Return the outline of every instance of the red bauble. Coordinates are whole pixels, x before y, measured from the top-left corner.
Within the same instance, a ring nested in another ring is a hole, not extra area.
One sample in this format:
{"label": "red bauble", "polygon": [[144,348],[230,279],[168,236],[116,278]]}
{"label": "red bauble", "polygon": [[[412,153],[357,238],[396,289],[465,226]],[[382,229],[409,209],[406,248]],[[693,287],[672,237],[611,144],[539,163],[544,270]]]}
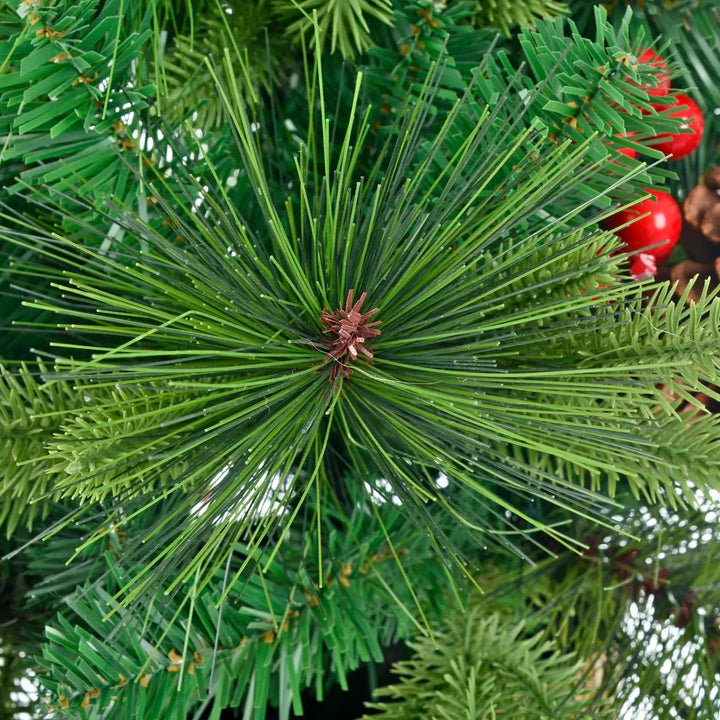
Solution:
{"label": "red bauble", "polygon": [[648,63],[661,71],[656,74],[657,81],[655,85],[646,84],[642,85],[642,89],[646,91],[650,96],[662,96],[667,95],[670,89],[670,76],[667,70],[667,66],[666,62],[662,56],[649,49],[640,50],[637,57],[639,63]]}
{"label": "red bauble", "polygon": [[[659,264],[665,261],[670,255],[681,234],[682,224],[682,216],[679,206],[672,196],[664,192],[652,191],[654,196],[639,203],[628,209],[620,211],[603,221],[602,225],[605,230],[614,230],[625,223],[633,221],[630,225],[615,232],[624,243],[628,252],[635,253],[651,254]],[[647,213],[651,213],[639,220],[635,219]],[[656,247],[649,248],[652,244]]]}
{"label": "red bauble", "polygon": [[704,120],[701,109],[693,99],[686,95],[678,94],[676,102],[672,105],[652,105],[659,111],[666,110],[670,107],[680,108],[668,114],[672,117],[679,117],[687,120],[680,128],[690,128],[692,132],[675,134],[665,133],[658,136],[658,138],[668,138],[662,142],[653,145],[653,147],[663,152],[666,156],[672,154],[671,159],[676,160],[685,157],[694,151],[700,143],[704,132]]}

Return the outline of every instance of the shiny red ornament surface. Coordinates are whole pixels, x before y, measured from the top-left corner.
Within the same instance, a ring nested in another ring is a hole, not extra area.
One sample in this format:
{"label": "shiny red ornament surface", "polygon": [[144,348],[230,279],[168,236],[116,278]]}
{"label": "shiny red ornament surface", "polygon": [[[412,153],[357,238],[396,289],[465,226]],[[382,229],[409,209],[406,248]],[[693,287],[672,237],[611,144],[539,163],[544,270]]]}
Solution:
{"label": "shiny red ornament surface", "polygon": [[667,71],[667,64],[665,60],[662,56],[650,49],[640,49],[637,58],[639,63],[648,63],[654,67],[658,68],[656,84],[652,85],[647,83],[640,86],[651,96],[663,96],[668,94],[671,82],[669,73]]}
{"label": "shiny red ornament surface", "polygon": [[678,94],[676,102],[672,105],[664,105],[658,104],[652,105],[659,111],[667,110],[671,106],[679,109],[669,113],[670,116],[683,118],[687,121],[680,126],[684,129],[688,128],[693,131],[675,134],[665,133],[658,136],[659,139],[666,138],[663,142],[653,143],[653,147],[668,155],[672,155],[671,160],[676,160],[685,157],[695,150],[701,142],[704,131],[704,120],[701,109],[691,97],[683,94]]}
{"label": "shiny red ornament surface", "polygon": [[[628,252],[653,255],[657,264],[664,262],[670,255],[681,234],[682,224],[681,210],[672,196],[667,193],[659,191],[651,191],[654,196],[639,203],[628,209],[617,212],[602,223],[604,229],[614,231],[624,243]],[[618,229],[623,224],[634,221],[626,227]],[[643,214],[651,213],[638,220]]]}

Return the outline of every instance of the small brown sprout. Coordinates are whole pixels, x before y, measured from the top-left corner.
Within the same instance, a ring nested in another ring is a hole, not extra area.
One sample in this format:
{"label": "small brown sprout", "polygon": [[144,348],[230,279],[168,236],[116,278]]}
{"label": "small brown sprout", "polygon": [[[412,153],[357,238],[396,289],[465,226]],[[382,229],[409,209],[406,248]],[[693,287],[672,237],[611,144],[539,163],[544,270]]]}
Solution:
{"label": "small brown sprout", "polygon": [[324,329],[323,333],[332,335],[326,342],[330,349],[325,357],[326,361],[333,358],[336,362],[330,371],[330,382],[334,381],[340,368],[347,379],[352,371],[348,363],[362,355],[370,362],[373,358],[373,351],[365,345],[366,341],[380,335],[381,331],[376,327],[381,321],[369,322],[370,318],[380,310],[375,308],[366,313],[361,312],[362,305],[366,297],[366,292],[362,293],[359,299],[353,304],[354,289],[350,289],[347,296],[345,309],[339,309],[332,313],[326,309],[322,310],[321,321]]}

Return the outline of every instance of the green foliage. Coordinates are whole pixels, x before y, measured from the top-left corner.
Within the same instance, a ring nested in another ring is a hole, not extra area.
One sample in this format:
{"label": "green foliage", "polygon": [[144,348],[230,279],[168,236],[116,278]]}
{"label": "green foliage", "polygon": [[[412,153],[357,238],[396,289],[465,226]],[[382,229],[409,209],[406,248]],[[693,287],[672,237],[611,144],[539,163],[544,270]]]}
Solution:
{"label": "green foliage", "polygon": [[278,17],[283,23],[287,23],[287,33],[298,42],[308,36],[311,43],[315,41],[314,34],[318,28],[321,43],[329,41],[330,52],[339,51],[343,57],[352,60],[357,52],[363,52],[371,46],[372,38],[370,31],[372,22],[379,22],[390,26],[393,22],[393,8],[391,0],[273,0],[274,9]]}
{"label": "green foliage", "polygon": [[[572,23],[561,20],[538,22],[535,29],[522,29],[517,37],[526,65],[509,56],[512,48],[492,47],[491,34],[473,29],[462,21],[470,14],[466,3],[458,3],[445,10],[423,10],[420,3],[409,3],[406,9],[398,13],[396,50],[380,47],[369,51],[368,82],[375,92],[376,122],[388,129],[408,98],[422,93],[423,80],[434,66],[438,87],[434,99],[435,133],[459,97],[463,99],[461,113],[467,116],[448,132],[447,154],[462,152],[462,141],[489,105],[497,134],[519,132],[520,127],[544,128],[549,144],[569,139],[576,144],[589,143],[588,160],[605,164],[611,156],[613,164],[597,174],[588,173],[567,200],[559,199],[554,210],[558,215],[591,197],[595,203],[607,204],[608,197],[619,196],[624,200],[652,186],[662,186],[673,174],[663,165],[646,168],[638,161],[617,153],[619,148],[629,147],[656,161],[664,156],[647,143],[659,133],[677,131],[678,121],[656,113],[646,91],[656,83],[655,68],[647,63],[638,63],[632,48],[646,44],[642,30],[631,37],[629,15],[614,29],[599,6],[595,13],[595,38],[583,36]],[[615,177],[622,189],[607,191],[609,175]]]}
{"label": "green foliage", "polygon": [[[234,542],[248,536],[250,563],[269,535],[291,527],[307,498],[314,497],[320,514],[327,495],[349,471],[387,480],[408,514],[454,553],[433,515],[440,507],[471,532],[488,530],[487,518],[506,511],[566,544],[573,539],[527,514],[525,505],[534,495],[589,517],[605,499],[582,487],[584,474],[629,483],[634,491],[656,494],[662,475],[646,476],[636,454],[652,455],[666,442],[648,438],[648,425],[661,424],[655,382],[684,379],[692,362],[702,367],[707,384],[716,376],[710,357],[720,343],[717,332],[694,323],[673,334],[695,353],[683,361],[637,353],[637,343],[662,346],[677,314],[665,309],[609,348],[607,333],[629,322],[622,302],[633,293],[621,282],[613,237],[589,228],[578,205],[561,219],[551,213],[591,177],[601,182],[603,173],[586,162],[594,144],[555,147],[531,127],[511,135],[497,126],[508,98],[469,122],[461,100],[432,138],[420,132],[431,112],[438,77],[431,75],[419,104],[407,107],[368,169],[361,151],[370,129],[368,113],[358,105],[328,125],[320,66],[307,102],[320,110],[296,159],[295,195],[284,203],[272,192],[266,160],[237,84],[220,87],[239,159],[256,194],[253,225],[233,205],[211,159],[198,142],[195,150],[207,163],[199,178],[177,167],[172,186],[162,174],[147,185],[174,236],[117,206],[111,211],[127,237],[136,239],[105,254],[35,229],[31,241],[58,264],[58,272],[38,268],[40,276],[54,277],[64,296],[62,305],[40,298],[33,306],[60,314],[61,328],[84,339],[61,345],[80,354],[58,359],[54,378],[71,379],[92,400],[86,408],[65,413],[62,436],[52,444],[59,489],[84,502],[132,499],[132,513],[147,512],[162,495],[184,498],[164,520],[162,545],[153,540],[152,573],[127,577],[128,603],[159,574],[178,585],[200,575],[202,585],[222,566]],[[367,294],[382,326],[374,363],[331,354],[322,314],[344,307],[352,289]],[[568,468],[572,481],[532,469],[517,452],[537,453]],[[716,425],[705,424],[710,456],[695,478],[707,481],[715,467]],[[288,501],[296,508],[290,518],[275,509],[256,527],[254,517],[265,503],[278,508]],[[439,494],[434,482],[440,472],[451,478],[452,490]],[[208,511],[188,525],[187,512],[202,501]],[[453,493],[462,489],[475,499],[455,504]],[[585,358],[585,349],[605,347],[602,357]],[[111,401],[102,390],[113,386],[117,392]]]}
{"label": "green foliage", "polygon": [[553,0],[475,0],[475,11],[473,20],[478,25],[491,25],[501,29],[504,33],[509,34],[510,29],[515,26],[525,27],[533,25],[537,20],[568,13],[568,9],[566,3]]}
{"label": "green foliage", "polygon": [[[706,9],[711,8],[715,5],[715,0],[673,0],[669,2],[666,0],[610,0],[612,1],[604,4],[611,10],[619,9],[623,13],[629,5],[635,14],[640,15],[646,13],[652,16],[664,14],[673,14],[686,17],[695,12],[701,12]],[[573,0],[573,4],[581,2],[583,0]]]}
{"label": "green foliage", "polygon": [[[184,717],[209,706],[215,719],[225,707],[244,707],[247,718],[264,718],[269,704],[278,707],[282,719],[302,712],[301,692],[310,688],[320,699],[330,676],[347,689],[346,674],[362,663],[383,661],[383,648],[418,629],[413,620],[413,605],[419,598],[428,609],[437,606],[446,578],[442,565],[432,562],[435,553],[429,540],[410,527],[391,504],[374,510],[358,504],[350,517],[327,512],[322,529],[322,562],[320,587],[313,549],[318,539],[313,533],[294,533],[280,555],[268,564],[264,573],[245,576],[239,589],[227,588],[227,578],[245,564],[246,548],[238,546],[231,562],[196,596],[178,593],[165,596],[160,586],[149,596],[125,609],[112,596],[125,580],[124,550],[133,539],[117,527],[104,536],[109,548],[104,557],[109,574],[100,582],[88,584],[69,595],[58,618],[47,628],[43,654],[45,685],[53,694],[49,701],[61,715],[75,718],[83,707],[87,718]],[[401,573],[386,540],[386,532],[391,533],[403,558],[403,571],[412,578],[413,595],[404,586]],[[342,534],[333,526],[342,522]]]}
{"label": "green foliage", "polygon": [[[718,342],[718,307],[714,293],[704,292],[699,303],[686,303],[692,284],[678,302],[672,284],[657,286],[651,296],[628,303],[622,308],[605,308],[610,323],[601,335],[588,328],[575,327],[572,331],[575,365],[581,371],[617,363],[627,368],[646,363],[656,368],[655,382],[661,390],[649,388],[644,400],[634,397],[622,412],[632,416],[634,407],[645,419],[639,421],[646,447],[640,452],[633,451],[626,456],[619,447],[612,466],[599,464],[594,469],[580,468],[544,453],[513,447],[505,449],[538,473],[538,477],[562,478],[562,482],[589,486],[596,490],[605,487],[612,493],[626,482],[636,498],[642,495],[650,502],[681,502],[694,496],[693,487],[715,487],[720,456],[717,442],[718,416],[701,413],[693,417],[677,415],[678,402],[670,402],[668,397],[675,392],[681,402],[694,402],[693,392],[704,391],[715,397],[713,380],[718,370],[717,354],[704,351]],[[591,458],[605,453],[599,445],[585,443],[580,429],[589,413],[607,412],[617,417],[626,399],[618,396],[604,397],[599,393],[593,398],[576,398],[574,410],[565,406],[565,418],[572,418],[575,440],[568,438],[569,445]],[[560,335],[554,346],[557,355],[566,357],[568,350]],[[548,419],[559,414],[552,399],[545,398]],[[552,343],[541,351],[549,357],[553,355]],[[638,484],[633,477],[643,478]],[[682,442],[675,441],[682,433]]]}
{"label": "green foliage", "polygon": [[9,538],[19,525],[30,529],[46,516],[48,511],[48,494],[53,492],[54,477],[49,471],[52,464],[46,454],[45,445],[60,428],[63,413],[83,405],[82,394],[65,382],[38,383],[35,377],[47,371],[42,362],[38,362],[36,368],[22,363],[18,372],[13,372],[0,365],[0,468],[0,524]]}
{"label": "green foliage", "polygon": [[[187,431],[193,410],[198,414],[206,401],[203,396],[179,394],[166,386],[128,386],[115,388],[103,394],[94,391],[81,411],[75,414],[66,413],[67,420],[53,437],[46,440],[45,446],[48,453],[48,473],[55,473],[54,491],[57,498],[81,496],[85,500],[100,502],[111,496],[128,498],[140,491],[149,492],[154,488],[151,481],[139,486],[134,467],[139,463],[143,466],[147,457],[169,449],[174,439],[174,433],[160,428],[174,427],[178,432],[180,422]],[[124,472],[120,475],[107,474],[106,468],[119,462]],[[173,465],[168,472],[168,480],[176,477],[181,469]]]}
{"label": "green foliage", "polygon": [[[152,34],[150,27],[151,8],[140,0],[29,2],[14,1],[0,5],[0,105],[0,199],[18,209],[28,210],[27,201],[40,186],[62,204],[63,194],[72,186],[79,195],[88,193],[97,200],[114,195],[133,202],[138,190],[130,165],[135,163],[141,171],[137,154],[139,118],[152,100],[153,88],[149,85],[141,63]],[[6,328],[19,318],[28,323],[44,321],[43,314],[21,309],[7,269],[11,258],[21,261],[35,255],[34,247],[23,249],[3,247],[0,251],[0,311]],[[3,359],[31,359],[32,347],[44,346],[49,336],[47,332],[26,330],[22,333],[5,333]],[[76,216],[68,216],[66,204],[64,217],[66,232],[76,229]],[[34,210],[47,224],[54,224],[43,209]]]}
{"label": "green foliage", "polygon": [[591,717],[610,717],[609,712],[590,711],[592,698],[589,692],[574,688],[579,669],[572,658],[553,651],[550,643],[544,642],[541,634],[529,635],[522,623],[513,624],[512,619],[491,611],[475,598],[467,611],[452,614],[433,638],[424,638],[408,643],[414,652],[413,659],[395,664],[394,671],[399,677],[398,682],[375,692],[377,698],[390,698],[393,702],[372,703],[368,706],[381,712],[370,716],[379,720],[413,720],[424,716],[446,720],[489,718],[504,715],[532,720],[578,720]]}
{"label": "green foliage", "polygon": [[[626,14],[617,31],[608,22],[603,8],[598,5],[595,9],[595,39],[581,35],[572,22],[559,19],[538,22],[535,29],[523,29],[517,36],[529,69],[518,72],[504,50],[489,56],[478,81],[479,95],[485,103],[493,104],[513,87],[523,105],[529,106],[528,116],[542,121],[547,128],[549,139],[569,138],[575,143],[585,142],[594,135],[600,136],[588,156],[597,162],[607,156],[608,148],[616,153],[617,147],[631,147],[653,159],[665,157],[643,142],[663,132],[677,132],[677,121],[657,114],[646,91],[656,84],[656,69],[648,63],[638,63],[633,48],[647,46],[642,30],[630,35],[630,15]],[[647,174],[638,175],[638,185],[626,185],[625,191],[656,183],[662,186],[664,179],[673,174],[659,166]],[[614,161],[618,179],[625,174],[627,167],[637,168],[638,163],[615,154]],[[587,195],[599,195],[599,188],[593,184],[586,187]],[[616,137],[632,133],[632,140]],[[507,121],[511,123],[515,116],[507,115]]]}
{"label": "green foliage", "polygon": [[455,2],[449,7],[423,0],[405,2],[395,9],[395,25],[392,31],[387,31],[385,41],[369,49],[363,70],[367,74],[367,87],[373,91],[372,103],[377,107],[376,121],[386,128],[392,126],[393,116],[400,112],[409,95],[416,97],[422,94],[423,81],[434,68],[437,74],[438,91],[435,98],[434,111],[440,119],[466,89],[468,79],[490,51],[497,38],[494,31],[487,29],[476,29],[469,23],[472,13],[472,2]]}
{"label": "green foliage", "polygon": [[58,191],[76,187],[79,192],[92,191],[97,198],[114,195],[125,197],[134,192],[132,173],[120,159],[116,149],[134,149],[135,142],[122,120],[130,102],[137,114],[147,106],[151,87],[132,85],[133,68],[151,34],[148,17],[133,31],[119,38],[125,15],[122,0],[29,4],[18,2],[3,5],[0,32],[4,71],[0,78],[0,104],[4,111],[0,119],[0,134],[4,139],[1,158],[3,162],[18,160],[26,165],[19,176],[34,187],[47,183]]}
{"label": "green foliage", "polygon": [[219,2],[199,17],[193,28],[193,34],[181,34],[173,37],[171,45],[162,57],[158,70],[160,77],[159,106],[164,117],[172,123],[198,112],[195,125],[209,130],[220,125],[224,117],[221,103],[215,88],[215,83],[204,62],[204,57],[223,52],[223,48],[230,48],[246,59],[247,74],[240,77],[240,82],[249,84],[244,91],[250,96],[260,88],[268,92],[272,91],[282,72],[288,68],[293,58],[289,42],[282,37],[281,28],[273,15],[270,0],[257,0],[250,2],[233,4],[229,14]]}
{"label": "green foliage", "polygon": [[[595,691],[628,718],[643,702],[661,718],[682,706],[691,718],[716,720],[720,557],[697,492],[717,488],[720,427],[693,399],[698,389],[717,399],[720,306],[710,290],[692,304],[666,284],[630,283],[617,238],[596,228],[603,214],[679,174],[682,187],[717,150],[713,118],[702,152],[685,164],[651,166],[616,155],[623,145],[660,160],[646,142],[680,124],[653,111],[647,92],[656,68],[637,63],[637,49],[652,45],[671,58],[676,88],[695,81],[711,108],[718,43],[715,6],[647,2],[639,16],[593,8],[575,24],[539,17],[563,8],[555,3],[484,4],[506,30],[523,13],[528,26],[507,40],[471,23],[476,3],[372,0],[214,2],[45,0],[0,7],[3,229],[0,313],[24,326],[3,345],[4,358],[27,357],[30,345],[49,360],[0,372],[0,517],[12,539],[3,573],[17,572],[9,621],[22,617],[35,645],[35,625],[47,626],[41,670],[57,716],[103,718],[217,716],[228,706],[259,720],[276,703],[283,719],[364,664],[372,672],[390,643],[420,632],[416,658],[400,667],[401,680],[384,697],[409,697],[382,705],[385,717],[590,717]],[[474,582],[490,592],[437,628],[448,606],[463,605]],[[628,613],[640,614],[649,624],[631,628]],[[654,36],[664,22],[670,47]]]}

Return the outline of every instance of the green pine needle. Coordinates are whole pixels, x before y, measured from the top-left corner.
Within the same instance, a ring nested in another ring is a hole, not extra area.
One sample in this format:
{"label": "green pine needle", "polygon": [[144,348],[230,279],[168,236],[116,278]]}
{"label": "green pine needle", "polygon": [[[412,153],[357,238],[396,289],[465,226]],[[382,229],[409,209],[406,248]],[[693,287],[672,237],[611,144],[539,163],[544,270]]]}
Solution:
{"label": "green pine needle", "polygon": [[319,47],[329,39],[330,53],[339,50],[343,57],[352,60],[357,53],[367,50],[373,43],[369,24],[374,21],[392,26],[394,18],[391,0],[273,0],[274,10],[280,20],[287,24],[287,34],[297,40],[309,35],[313,42],[317,41]]}

